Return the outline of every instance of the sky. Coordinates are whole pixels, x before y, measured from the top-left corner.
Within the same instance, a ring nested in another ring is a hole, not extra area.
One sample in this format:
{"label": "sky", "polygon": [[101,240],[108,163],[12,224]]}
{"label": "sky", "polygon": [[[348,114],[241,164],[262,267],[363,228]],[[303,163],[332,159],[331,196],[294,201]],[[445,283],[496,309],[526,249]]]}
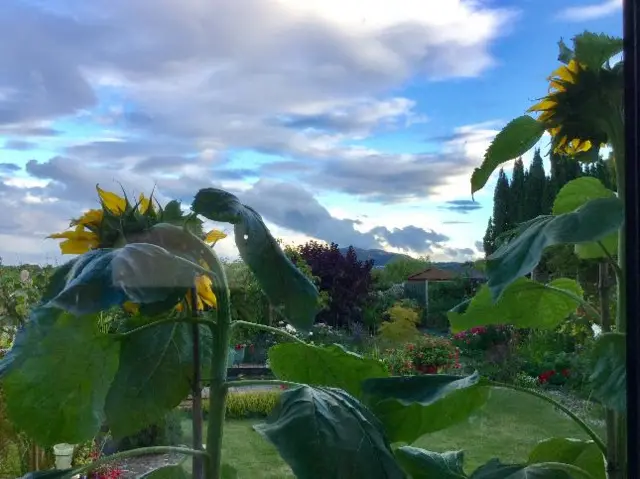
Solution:
{"label": "sky", "polygon": [[[622,35],[622,0],[391,0],[92,0],[4,0],[0,16],[0,255],[4,264],[61,263],[58,242],[46,236],[67,229],[69,220],[98,205],[95,187],[135,195],[154,191],[161,204],[176,198],[188,206],[200,187],[224,188],[258,211],[275,237],[298,244],[311,239],[429,257],[436,261],[464,261],[482,256],[481,242],[492,208],[494,177],[472,202],[469,178],[497,131],[547,92],[546,78],[557,66],[557,42],[587,30]],[[232,259],[239,255],[231,236],[216,245],[220,255]],[[230,233],[230,225],[207,223]],[[545,153],[549,138],[543,137],[540,144]]]}

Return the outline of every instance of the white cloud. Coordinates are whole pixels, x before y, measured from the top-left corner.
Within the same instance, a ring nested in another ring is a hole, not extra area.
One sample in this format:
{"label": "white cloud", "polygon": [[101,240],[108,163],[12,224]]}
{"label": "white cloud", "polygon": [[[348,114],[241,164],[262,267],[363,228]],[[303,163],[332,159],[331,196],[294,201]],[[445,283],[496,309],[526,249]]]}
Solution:
{"label": "white cloud", "polygon": [[566,7],[556,14],[556,18],[573,22],[578,22],[592,20],[614,14],[622,9],[623,0],[607,0],[602,2],[594,4],[586,4],[578,6]]}

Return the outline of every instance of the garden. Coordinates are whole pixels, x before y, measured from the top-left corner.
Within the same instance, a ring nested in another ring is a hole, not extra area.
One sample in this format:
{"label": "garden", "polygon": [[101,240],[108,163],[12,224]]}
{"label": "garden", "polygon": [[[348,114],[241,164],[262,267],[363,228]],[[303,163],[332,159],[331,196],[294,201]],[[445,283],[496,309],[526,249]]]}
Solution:
{"label": "garden", "polygon": [[[585,32],[574,39],[572,48],[560,41],[559,66],[549,78],[550,92],[526,114],[513,120],[497,135],[471,179],[471,192],[480,191],[497,168],[532,149],[546,131],[551,135],[552,173],[547,177],[536,159],[520,181],[517,164],[510,182],[501,172],[485,243],[488,258],[469,267],[483,272],[486,282],[462,273],[433,287],[423,302],[405,285],[406,278],[431,266],[428,258],[399,258],[378,269],[354,250],[312,241],[290,246],[272,236],[259,214],[226,191],[210,188],[197,191],[188,210],[176,200],[161,206],[153,197],[128,198],[96,187],[101,207],[72,220],[68,231],[52,234],[64,254],[80,255],[58,267],[0,266],[0,477],[180,478],[213,479],[236,477],[514,479],[625,479],[625,272],[623,230],[622,60],[612,66],[609,60],[622,50],[622,40]],[[214,245],[226,235],[219,230],[204,231],[202,218],[231,224],[241,259],[230,262],[219,259]],[[504,198],[529,198],[541,184],[549,201],[538,209],[516,208]],[[613,153],[606,161],[599,156],[599,147],[609,144]],[[571,174],[559,167],[568,161],[576,165]]]}

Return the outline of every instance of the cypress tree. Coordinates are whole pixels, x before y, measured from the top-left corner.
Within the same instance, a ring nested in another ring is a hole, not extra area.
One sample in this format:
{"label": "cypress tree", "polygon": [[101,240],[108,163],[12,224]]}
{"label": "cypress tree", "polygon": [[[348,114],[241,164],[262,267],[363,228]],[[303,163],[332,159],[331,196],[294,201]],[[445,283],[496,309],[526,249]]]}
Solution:
{"label": "cypress tree", "polygon": [[488,221],[487,229],[483,238],[483,247],[485,254],[485,258],[491,254],[495,251],[495,239],[494,230],[493,219],[491,216]]}
{"label": "cypress tree", "polygon": [[493,229],[494,249],[498,246],[496,239],[505,232],[512,229],[513,225],[510,221],[511,217],[510,210],[510,188],[508,179],[503,169],[500,169],[498,178],[494,192],[493,219]]}
{"label": "cypress tree", "polygon": [[521,157],[515,161],[510,187],[510,222],[512,225],[516,225],[530,219],[525,217],[525,168]]}
{"label": "cypress tree", "polygon": [[525,183],[525,196],[524,217],[528,220],[536,217],[544,213],[545,188],[547,187],[547,179],[539,149],[536,148],[532,161]]}

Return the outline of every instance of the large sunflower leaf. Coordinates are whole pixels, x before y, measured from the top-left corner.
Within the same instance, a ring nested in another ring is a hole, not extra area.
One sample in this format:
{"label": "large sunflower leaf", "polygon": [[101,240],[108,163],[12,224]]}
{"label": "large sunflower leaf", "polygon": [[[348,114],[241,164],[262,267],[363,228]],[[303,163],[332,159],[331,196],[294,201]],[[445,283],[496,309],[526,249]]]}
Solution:
{"label": "large sunflower leaf", "polygon": [[168,465],[149,471],[138,477],[138,479],[189,479],[193,476],[189,475],[182,465],[178,464],[171,464],[173,465]]}
{"label": "large sunflower leaf", "polygon": [[[592,177],[581,177],[568,182],[558,193],[554,201],[553,210],[553,215],[565,214],[574,211],[589,201],[598,198],[612,198],[616,196],[615,192],[605,187],[600,180]],[[607,257],[601,246],[595,242],[589,242],[587,243],[580,243],[575,245],[576,254],[582,259],[595,259]],[[600,241],[608,253],[612,255],[617,255],[618,232],[614,232]]]}
{"label": "large sunflower leaf", "polygon": [[593,479],[606,479],[605,461],[602,453],[598,447],[593,441],[589,441],[567,438],[551,438],[540,441],[529,454],[528,463],[532,464],[553,462],[573,465],[589,473]]}
{"label": "large sunflower leaf", "polygon": [[279,379],[312,385],[340,388],[357,397],[361,396],[361,384],[366,379],[377,377],[387,377],[388,373],[381,362],[370,358],[365,358],[357,354],[347,351],[339,345],[323,346],[306,345],[299,343],[284,343],[269,348],[269,361],[272,371]]}
{"label": "large sunflower leaf", "polygon": [[[141,330],[121,339],[120,364],[106,399],[105,411],[107,416],[107,421],[114,436],[119,438],[132,434],[164,417],[167,413],[176,408],[188,395],[191,390],[193,378],[193,338],[192,325],[184,323],[165,323]],[[203,366],[210,362],[211,349],[206,347],[212,341],[209,329],[199,325],[201,342],[206,354],[202,355]]]}
{"label": "large sunflower leaf", "polygon": [[466,479],[467,477],[463,469],[463,451],[451,451],[440,453],[426,450],[410,446],[403,446],[395,450],[395,453],[399,463],[412,479],[430,479],[434,478],[443,479]]}
{"label": "large sunflower leaf", "polygon": [[618,198],[599,198],[589,201],[574,211],[556,216],[539,216],[536,221],[530,222],[529,226],[514,239],[504,244],[493,254],[487,259],[487,268],[488,284],[495,299],[499,298],[507,286],[516,279],[531,272],[539,262],[545,248],[552,245],[570,243],[583,243],[593,241],[600,241],[618,230],[624,219],[624,209],[622,203]]}
{"label": "large sunflower leaf", "polygon": [[278,404],[266,423],[256,425],[255,429],[275,445],[283,459],[288,463],[296,477],[303,479],[349,478],[357,477],[393,479],[406,477],[396,462],[379,421],[368,409],[347,393],[338,389],[304,386],[284,391]]}
{"label": "large sunflower leaf", "polygon": [[44,328],[27,324],[21,346],[16,358],[19,367],[10,367],[2,379],[9,417],[16,426],[42,445],[46,446],[62,442],[77,444],[92,438],[102,425],[105,398],[118,366],[119,344],[112,338],[100,332],[96,316],[76,318],[66,313],[59,314],[49,309],[50,317],[56,321]]}
{"label": "large sunflower leaf", "polygon": [[573,479],[570,474],[562,470],[549,468],[542,464],[533,464],[529,465],[517,464],[503,464],[497,459],[493,459],[488,462],[474,471],[469,479]]}
{"label": "large sunflower leaf", "polygon": [[47,303],[53,307],[63,309],[76,315],[89,314],[105,310],[116,305],[120,305],[126,301],[145,304],[161,302],[173,298],[177,302],[194,283],[195,270],[162,247],[147,243],[131,243],[117,249],[100,249],[91,251],[82,256],[68,271],[65,287]]}
{"label": "large sunflower leaf", "polygon": [[575,60],[591,69],[596,70],[600,69],[610,58],[622,52],[623,48],[623,42],[622,38],[612,37],[605,34],[598,34],[590,32],[585,32],[574,37]]}
{"label": "large sunflower leaf", "polygon": [[593,395],[605,405],[621,413],[626,413],[626,381],[627,377],[626,366],[626,335],[621,333],[604,333],[597,338],[594,350],[595,363],[590,379],[593,389]]}
{"label": "large sunflower leaf", "polygon": [[241,257],[253,272],[264,292],[274,306],[281,309],[285,318],[298,329],[309,330],[318,311],[318,291],[311,281],[288,259],[265,225],[260,215],[251,208],[241,203],[234,195],[220,189],[208,188],[198,191],[192,205],[194,212],[214,221],[227,222],[234,225],[235,240]]}
{"label": "large sunflower leaf", "polygon": [[475,169],[472,175],[471,182],[471,195],[483,188],[493,172],[502,164],[508,161],[515,159],[528,151],[535,146],[542,136],[545,130],[543,124],[532,117],[527,115],[523,115],[511,121],[498,133],[485,153],[484,159],[481,166]]}
{"label": "large sunflower leaf", "polygon": [[581,287],[575,280],[564,278],[558,278],[545,285],[523,277],[517,279],[506,288],[500,298],[494,302],[488,285],[483,285],[467,305],[464,312],[449,311],[448,316],[451,326],[452,332],[459,332],[477,326],[484,326],[492,324],[510,324],[520,328],[532,328],[553,329],[579,306],[579,302],[556,290],[561,289],[580,298],[583,294]]}
{"label": "large sunflower leaf", "polygon": [[382,422],[391,441],[411,443],[426,434],[447,428],[466,419],[486,402],[490,389],[482,384],[478,372],[466,377],[450,375],[428,375],[371,379],[364,381],[363,390],[367,403],[371,409]]}

